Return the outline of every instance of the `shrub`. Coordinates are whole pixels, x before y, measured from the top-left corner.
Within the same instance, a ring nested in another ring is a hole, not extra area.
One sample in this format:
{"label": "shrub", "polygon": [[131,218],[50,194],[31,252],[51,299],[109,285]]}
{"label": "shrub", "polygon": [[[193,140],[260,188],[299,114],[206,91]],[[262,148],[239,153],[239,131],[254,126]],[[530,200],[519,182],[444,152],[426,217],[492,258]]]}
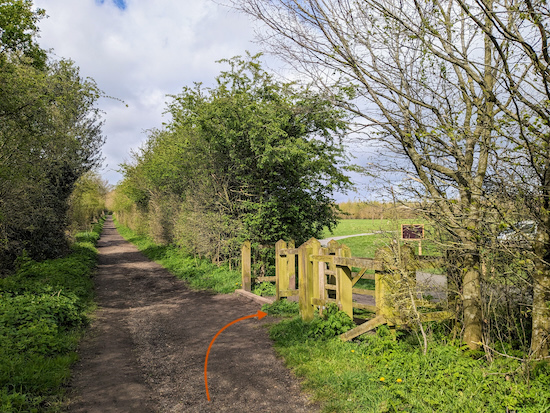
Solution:
{"label": "shrub", "polygon": [[96,261],[97,252],[94,246],[102,227],[102,221],[95,225],[93,231],[77,234],[76,238],[77,242],[72,246],[72,253],[66,257],[39,262],[33,261],[24,254],[17,261],[18,272],[10,276],[0,279],[0,412],[23,411],[59,411],[63,389],[61,385],[67,381],[70,375],[70,366],[78,359],[75,351],[82,328],[88,321],[86,314],[92,306],[92,296],[93,288],[91,273]]}

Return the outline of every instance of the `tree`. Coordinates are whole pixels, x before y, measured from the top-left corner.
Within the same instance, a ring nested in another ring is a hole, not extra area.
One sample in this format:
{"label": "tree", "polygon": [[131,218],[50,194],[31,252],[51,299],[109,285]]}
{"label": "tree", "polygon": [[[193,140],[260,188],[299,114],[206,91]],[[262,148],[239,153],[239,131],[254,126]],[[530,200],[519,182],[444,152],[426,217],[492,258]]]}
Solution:
{"label": "tree", "polygon": [[70,227],[74,230],[88,230],[92,222],[97,221],[106,208],[106,198],[109,188],[108,183],[102,179],[97,172],[92,170],[81,176],[75,184],[69,200],[69,221]]}
{"label": "tree", "polygon": [[[354,114],[365,130],[367,141],[384,148],[373,168],[385,174],[402,181],[401,189],[424,201],[426,211],[447,233],[452,242],[452,248],[461,252],[455,255],[462,269],[461,287],[464,311],[464,341],[472,348],[477,348],[483,337],[480,282],[481,276],[481,251],[486,213],[483,185],[488,169],[490,154],[497,136],[495,126],[500,110],[493,103],[500,61],[479,28],[465,24],[460,7],[452,1],[415,2],[334,0],[329,2],[313,0],[302,1],[247,0],[234,5],[266,23],[272,30],[262,39],[270,49],[309,74],[326,90],[335,85],[349,94],[344,100],[333,97],[336,102]],[[436,48],[445,50],[451,48],[461,56],[476,56],[473,64],[453,65],[431,50]],[[473,76],[483,77],[484,88],[474,86]],[[391,153],[391,162],[383,163],[383,154]]]}
{"label": "tree", "polygon": [[207,237],[203,244],[216,244],[212,239],[234,240],[233,248],[246,238],[261,244],[275,243],[280,238],[291,238],[301,242],[319,234],[325,226],[332,227],[337,221],[337,208],[332,198],[333,191],[349,188],[349,181],[340,165],[344,152],[337,139],[346,131],[341,112],[334,109],[324,96],[307,89],[300,89],[294,84],[277,82],[259,66],[257,55],[246,59],[238,58],[222,61],[230,65],[230,70],[221,73],[214,88],[208,89],[196,85],[175,96],[168,109],[173,119],[164,131],[154,131],[132,166],[125,166],[125,175],[137,177],[132,180],[144,189],[135,194],[137,199],[147,199],[148,194],[169,192],[180,197],[186,208],[188,222],[196,224],[195,231],[187,231],[188,235],[196,236],[202,232]]}
{"label": "tree", "polygon": [[[508,1],[456,0],[470,21],[482,31],[503,63],[499,79],[502,88],[505,92],[494,97],[495,104],[506,114],[506,137],[509,144],[501,158],[505,163],[505,170],[510,173],[500,175],[503,190],[520,198],[538,224],[538,231],[533,244],[536,267],[533,278],[533,323],[531,345],[532,355],[548,358],[550,345],[550,128],[550,52],[548,43],[550,34],[550,7],[546,1],[533,0],[521,1]],[[482,84],[481,79],[476,79],[477,84]]]}
{"label": "tree", "polygon": [[46,60],[46,53],[39,46],[35,39],[38,29],[37,23],[45,16],[45,11],[40,9],[32,11],[32,0],[3,0],[0,4],[0,59],[6,59],[8,56],[13,59],[19,59],[22,57],[29,59],[32,65],[37,68],[44,68]]}
{"label": "tree", "polygon": [[101,131],[99,112],[95,104],[101,93],[93,80],[82,78],[72,62],[63,60],[55,62],[41,60],[45,55],[34,42],[36,23],[44,12],[31,12],[32,1],[5,1],[0,4],[2,15],[0,22],[1,45],[0,60],[0,260],[1,268],[10,268],[15,257],[25,249],[33,258],[38,259],[60,255],[66,248],[65,232],[67,221],[68,199],[78,178],[100,162],[100,149],[104,141]]}

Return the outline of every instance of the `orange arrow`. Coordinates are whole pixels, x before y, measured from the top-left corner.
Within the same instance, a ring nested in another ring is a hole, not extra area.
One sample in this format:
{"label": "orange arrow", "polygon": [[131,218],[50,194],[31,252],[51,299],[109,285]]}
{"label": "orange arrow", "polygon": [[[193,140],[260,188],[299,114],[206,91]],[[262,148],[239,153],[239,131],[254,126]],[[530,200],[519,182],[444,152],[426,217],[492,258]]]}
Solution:
{"label": "orange arrow", "polygon": [[208,387],[207,376],[207,366],[209,354],[212,346],[214,342],[221,333],[230,326],[240,321],[251,318],[257,317],[260,320],[268,314],[259,310],[256,314],[245,316],[237,319],[231,322],[218,331],[218,332],[211,341],[206,354],[205,364],[204,369],[204,373],[206,393],[208,401],[210,401],[210,396]]}

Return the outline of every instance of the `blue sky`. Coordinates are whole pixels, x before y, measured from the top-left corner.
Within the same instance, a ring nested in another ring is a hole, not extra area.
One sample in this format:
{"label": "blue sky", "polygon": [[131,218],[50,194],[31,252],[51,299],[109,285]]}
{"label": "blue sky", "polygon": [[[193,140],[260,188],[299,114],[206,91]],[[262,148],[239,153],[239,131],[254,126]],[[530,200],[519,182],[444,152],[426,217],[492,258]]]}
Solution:
{"label": "blue sky", "polygon": [[[112,0],[112,3],[118,8],[122,10],[125,10],[127,6],[125,0]],[[105,0],[97,0],[95,1],[99,4],[104,4],[105,2]]]}

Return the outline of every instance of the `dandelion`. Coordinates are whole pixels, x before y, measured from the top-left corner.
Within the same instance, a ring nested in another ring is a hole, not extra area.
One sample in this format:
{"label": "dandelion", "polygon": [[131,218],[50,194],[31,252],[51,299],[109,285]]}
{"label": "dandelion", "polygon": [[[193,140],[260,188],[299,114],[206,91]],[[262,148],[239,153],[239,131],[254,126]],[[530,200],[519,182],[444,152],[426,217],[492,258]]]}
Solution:
{"label": "dandelion", "polygon": [[354,353],[356,351],[352,349],[351,352]]}
{"label": "dandelion", "polygon": [[400,379],[399,377],[396,381],[399,383],[403,382],[402,381],[401,377]]}
{"label": "dandelion", "polygon": [[380,381],[383,382],[385,381],[385,378],[384,377],[380,377]]}

